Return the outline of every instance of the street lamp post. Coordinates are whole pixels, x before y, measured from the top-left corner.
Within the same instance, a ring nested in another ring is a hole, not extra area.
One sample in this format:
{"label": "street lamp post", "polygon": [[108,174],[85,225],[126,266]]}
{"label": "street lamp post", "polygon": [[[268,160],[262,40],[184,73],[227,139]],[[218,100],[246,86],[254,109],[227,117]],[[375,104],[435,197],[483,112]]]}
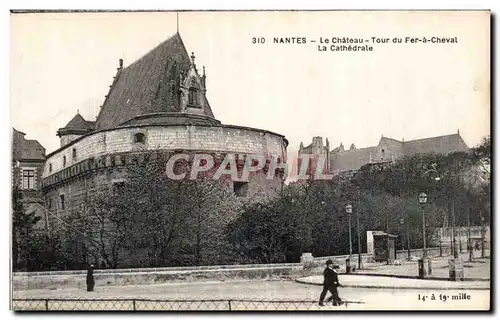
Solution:
{"label": "street lamp post", "polygon": [[[403,230],[399,231],[399,228],[398,230],[399,232],[397,233],[402,234],[404,231],[404,220],[402,217],[400,220],[400,225],[401,225]],[[404,251],[404,243],[403,236],[401,236],[401,250]]]}
{"label": "street lamp post", "polygon": [[423,237],[423,257],[425,258],[427,257],[426,238],[425,216],[424,205],[426,204],[427,200],[427,194],[426,194],[422,192],[419,196],[418,199],[421,206],[422,214]]}
{"label": "street lamp post", "polygon": [[409,225],[409,221],[407,221],[406,224],[407,240],[407,249],[408,256],[407,258],[409,262],[411,259],[411,249],[410,240]]}
{"label": "street lamp post", "polygon": [[472,262],[473,258],[472,244],[471,235],[470,217],[470,214],[468,210],[467,213],[467,217],[468,231],[467,248],[469,251],[469,262]]}
{"label": "street lamp post", "polygon": [[349,259],[351,259],[352,253],[352,238],[351,231],[352,227],[351,224],[352,206],[351,204],[348,204],[345,208],[348,215],[349,231]]}
{"label": "street lamp post", "polygon": [[443,228],[440,228],[439,231],[439,245],[440,255],[438,256],[442,257],[442,238]]}
{"label": "street lamp post", "polygon": [[[362,262],[361,257],[361,244],[360,237],[359,218],[359,214],[360,213],[356,212],[357,226],[357,233],[358,251],[358,270],[361,269]],[[346,211],[349,215],[349,219],[352,213],[352,208],[353,208],[351,204],[348,204],[346,207]]]}
{"label": "street lamp post", "polygon": [[358,247],[358,270],[362,268],[361,265],[362,265],[361,256],[361,244],[360,237],[359,218],[359,214],[360,213],[356,212],[357,224],[357,229]]}
{"label": "street lamp post", "polygon": [[456,239],[455,220],[455,205],[453,201],[452,201],[451,205],[452,213],[452,239],[453,255],[456,260],[458,257],[458,255],[456,243]]}
{"label": "street lamp post", "polygon": [[484,243],[485,231],[484,222],[484,218],[485,217],[481,216],[481,258],[484,258],[485,256]]}

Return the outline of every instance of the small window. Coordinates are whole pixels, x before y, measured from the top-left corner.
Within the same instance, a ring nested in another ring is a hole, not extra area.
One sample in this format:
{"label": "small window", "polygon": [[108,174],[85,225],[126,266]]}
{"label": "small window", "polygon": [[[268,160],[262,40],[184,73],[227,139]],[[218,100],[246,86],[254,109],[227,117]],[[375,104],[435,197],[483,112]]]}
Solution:
{"label": "small window", "polygon": [[52,165],[53,164],[49,163],[49,173],[53,172],[52,171]]}
{"label": "small window", "polygon": [[197,103],[198,99],[198,90],[196,88],[192,87],[189,90],[189,95],[188,104],[190,105],[195,106],[199,103]]}
{"label": "small window", "polygon": [[145,135],[142,133],[138,133],[134,135],[134,143],[144,143],[145,141]]}
{"label": "small window", "polygon": [[60,195],[60,206],[61,210],[65,210],[65,197],[62,193],[62,195]]}
{"label": "small window", "polygon": [[23,170],[22,173],[22,188],[25,189],[34,189],[35,175],[35,171],[33,170]]}
{"label": "small window", "polygon": [[49,210],[53,209],[52,208],[52,200],[53,199],[49,198],[47,200],[47,205]]}
{"label": "small window", "polygon": [[63,167],[67,166],[66,165],[66,156],[63,156]]}
{"label": "small window", "polygon": [[233,184],[234,192],[237,197],[246,197],[248,192],[248,183],[246,182],[234,182]]}
{"label": "small window", "polygon": [[73,148],[72,151],[72,158],[75,159],[76,159],[77,155],[76,148]]}
{"label": "small window", "polygon": [[118,195],[118,194],[122,194],[125,186],[125,182],[123,181],[119,181],[117,182],[113,182],[112,189],[113,187],[113,194]]}

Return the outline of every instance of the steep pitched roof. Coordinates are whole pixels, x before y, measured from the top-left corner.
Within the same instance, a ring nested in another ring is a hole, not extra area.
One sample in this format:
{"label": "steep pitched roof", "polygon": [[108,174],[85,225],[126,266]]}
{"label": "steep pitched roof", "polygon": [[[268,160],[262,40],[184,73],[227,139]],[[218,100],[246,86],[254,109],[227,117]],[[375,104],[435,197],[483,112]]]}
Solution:
{"label": "steep pitched roof", "polygon": [[403,147],[403,142],[398,140],[386,137],[381,137],[380,142],[379,140],[379,145],[385,145],[387,146],[391,149],[396,150],[394,149],[399,149]]}
{"label": "steep pitched roof", "polygon": [[66,126],[58,130],[57,134],[60,136],[66,134],[84,134],[94,130],[95,128],[95,122],[91,121],[86,121],[78,112],[68,123]]}
{"label": "steep pitched roof", "polygon": [[67,129],[94,129],[93,127],[95,123],[96,122],[90,121],[86,121],[78,112],[73,118],[64,128]]}
{"label": "steep pitched roof", "polygon": [[467,152],[469,148],[461,137],[459,133],[454,134],[436,137],[407,141],[403,145],[404,153],[410,156],[419,153],[439,153],[446,154],[451,152],[460,151]]}
{"label": "steep pitched roof", "polygon": [[[181,112],[178,94],[179,90],[181,73],[186,74],[191,64],[190,57],[178,32],[176,34],[157,46],[142,57],[127,67],[119,69],[97,119],[96,130],[114,128],[140,115],[157,113],[174,112]],[[209,107],[204,110],[206,116],[213,117],[213,114]],[[208,102],[204,96],[207,107]]]}
{"label": "steep pitched roof", "polygon": [[12,155],[12,160],[45,160],[45,148],[36,140],[31,140],[25,139],[25,133],[24,133],[13,128],[13,137],[12,144],[13,142]]}

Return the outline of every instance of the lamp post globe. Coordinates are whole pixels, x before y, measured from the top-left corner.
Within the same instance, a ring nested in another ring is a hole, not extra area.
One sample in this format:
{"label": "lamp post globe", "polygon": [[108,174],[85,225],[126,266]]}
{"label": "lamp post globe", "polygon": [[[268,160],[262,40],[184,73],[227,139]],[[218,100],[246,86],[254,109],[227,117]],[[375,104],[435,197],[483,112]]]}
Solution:
{"label": "lamp post globe", "polygon": [[350,214],[352,213],[352,206],[351,204],[347,204],[345,208],[347,213]]}
{"label": "lamp post globe", "polygon": [[419,194],[418,199],[420,204],[422,204],[422,205],[427,203],[427,198],[428,198],[427,194],[422,192],[422,193]]}

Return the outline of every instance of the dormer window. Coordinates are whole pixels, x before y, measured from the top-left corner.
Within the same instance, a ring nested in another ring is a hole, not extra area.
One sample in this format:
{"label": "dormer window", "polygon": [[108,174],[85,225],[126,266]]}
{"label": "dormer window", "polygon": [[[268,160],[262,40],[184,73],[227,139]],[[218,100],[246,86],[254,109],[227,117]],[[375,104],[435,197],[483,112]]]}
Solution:
{"label": "dormer window", "polygon": [[134,136],[134,143],[144,143],[145,141],[145,135],[142,133],[136,133]]}

